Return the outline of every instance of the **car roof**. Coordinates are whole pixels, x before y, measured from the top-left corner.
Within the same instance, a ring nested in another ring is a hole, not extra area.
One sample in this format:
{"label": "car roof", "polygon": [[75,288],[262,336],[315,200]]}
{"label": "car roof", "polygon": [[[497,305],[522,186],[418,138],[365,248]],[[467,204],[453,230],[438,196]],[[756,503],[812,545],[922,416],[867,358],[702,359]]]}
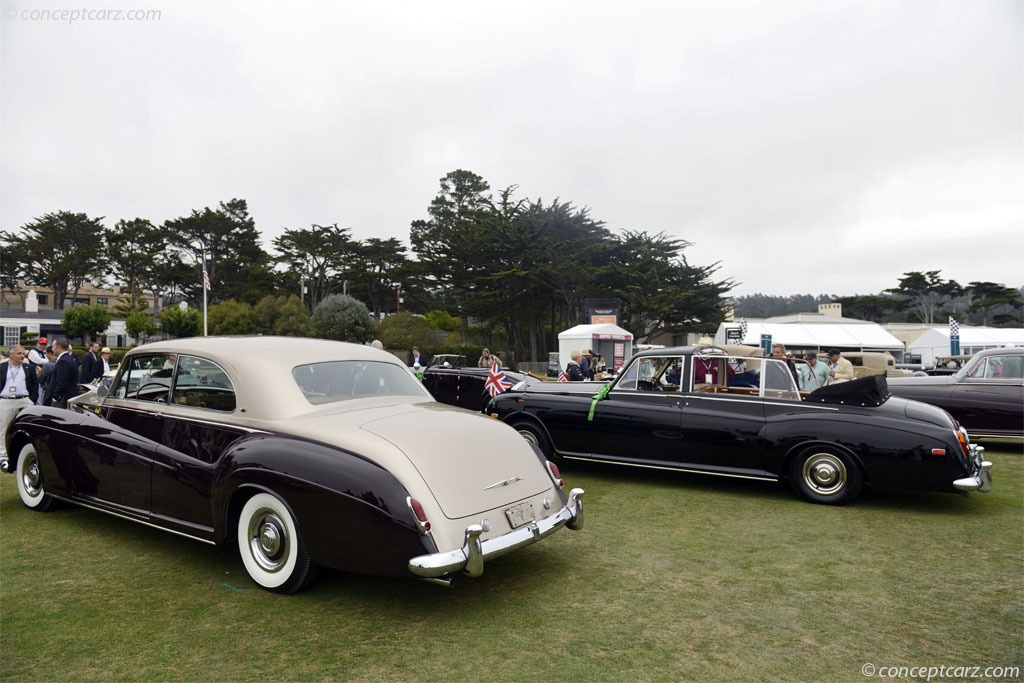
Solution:
{"label": "car roof", "polygon": [[170,353],[195,354],[212,360],[225,362],[240,372],[265,371],[269,365],[287,365],[289,369],[299,365],[336,360],[365,360],[388,361],[401,364],[394,355],[370,346],[330,340],[295,337],[257,336],[221,336],[217,337],[195,337],[148,343],[135,348],[129,353]]}

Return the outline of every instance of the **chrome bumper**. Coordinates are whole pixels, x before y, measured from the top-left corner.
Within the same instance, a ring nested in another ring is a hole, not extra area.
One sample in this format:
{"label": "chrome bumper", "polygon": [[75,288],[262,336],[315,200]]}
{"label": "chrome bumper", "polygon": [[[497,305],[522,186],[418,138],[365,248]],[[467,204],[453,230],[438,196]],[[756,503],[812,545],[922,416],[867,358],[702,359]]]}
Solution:
{"label": "chrome bumper", "polygon": [[479,537],[485,530],[478,524],[469,525],[465,531],[465,541],[463,547],[451,551],[413,557],[407,565],[412,573],[423,578],[439,578],[460,571],[471,577],[482,575],[484,562],[535,542],[553,533],[563,526],[576,530],[583,527],[583,508],[581,498],[585,491],[580,488],[575,488],[570,491],[566,505],[550,516],[534,521],[501,536],[481,541]]}
{"label": "chrome bumper", "polygon": [[958,490],[968,492],[975,491],[984,493],[992,491],[992,478],[991,473],[992,463],[983,458],[984,447],[970,444],[969,449],[976,468],[974,474],[971,476],[955,480],[952,485]]}

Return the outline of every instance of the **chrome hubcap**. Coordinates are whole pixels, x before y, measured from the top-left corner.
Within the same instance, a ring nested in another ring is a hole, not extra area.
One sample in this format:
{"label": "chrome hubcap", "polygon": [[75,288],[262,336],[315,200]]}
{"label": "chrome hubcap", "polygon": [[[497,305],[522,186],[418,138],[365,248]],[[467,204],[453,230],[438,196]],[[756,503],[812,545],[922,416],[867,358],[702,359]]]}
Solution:
{"label": "chrome hubcap", "polygon": [[32,454],[28,463],[24,468],[22,479],[24,488],[27,494],[34,497],[39,495],[41,491],[40,480],[40,475],[38,461]]}
{"label": "chrome hubcap", "polygon": [[802,474],[804,482],[809,489],[820,495],[832,495],[840,491],[845,487],[847,480],[847,470],[841,459],[831,454],[824,453],[811,456],[804,462]]}
{"label": "chrome hubcap", "polygon": [[525,439],[535,445],[540,446],[539,441],[535,434],[530,431],[526,430],[519,430],[519,434]]}
{"label": "chrome hubcap", "polygon": [[271,509],[261,509],[250,519],[248,534],[248,542],[252,557],[263,570],[270,572],[275,572],[281,569],[287,559],[289,547],[288,537],[286,528],[280,517]]}

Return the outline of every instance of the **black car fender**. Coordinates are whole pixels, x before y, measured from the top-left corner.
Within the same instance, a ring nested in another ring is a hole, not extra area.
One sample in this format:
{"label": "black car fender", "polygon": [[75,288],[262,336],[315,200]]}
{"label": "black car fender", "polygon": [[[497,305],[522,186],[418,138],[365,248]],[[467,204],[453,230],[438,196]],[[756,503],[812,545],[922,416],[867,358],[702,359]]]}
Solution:
{"label": "black car fender", "polygon": [[407,560],[414,555],[438,551],[432,537],[420,533],[407,502],[408,492],[392,473],[368,459],[327,444],[277,436],[247,438],[235,443],[225,454],[212,495],[217,527],[214,534],[221,543],[234,539],[239,514],[246,500],[260,490],[281,498],[291,511],[313,561],[322,566],[349,571],[371,571],[396,576],[408,576]]}

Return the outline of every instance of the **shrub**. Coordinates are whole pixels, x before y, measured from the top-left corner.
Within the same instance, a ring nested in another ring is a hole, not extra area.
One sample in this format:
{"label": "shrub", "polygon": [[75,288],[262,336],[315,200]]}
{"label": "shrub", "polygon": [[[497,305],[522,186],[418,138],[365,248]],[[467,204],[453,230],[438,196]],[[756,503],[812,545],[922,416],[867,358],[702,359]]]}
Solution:
{"label": "shrub", "polygon": [[141,311],[135,310],[128,312],[125,318],[125,325],[127,334],[136,339],[142,339],[157,333],[157,324],[149,315]]}
{"label": "shrub", "polygon": [[79,305],[66,309],[62,321],[62,326],[70,337],[83,337],[88,344],[91,338],[100,334],[108,328],[110,324],[111,317],[105,306],[95,305]]}
{"label": "shrub", "polygon": [[375,331],[375,325],[366,306],[361,302],[351,297],[337,294],[326,298],[317,306],[312,316],[315,335],[321,338],[358,343],[365,343],[373,338]]}
{"label": "shrub", "polygon": [[162,310],[159,315],[161,330],[172,337],[193,337],[200,335],[201,321],[200,312],[196,309],[189,308],[183,311],[177,306],[170,306]]}
{"label": "shrub", "polygon": [[259,329],[262,333],[283,336],[309,337],[314,335],[313,322],[297,297],[293,295],[289,297],[268,295],[259,301],[253,309]]}
{"label": "shrub", "polygon": [[259,331],[258,320],[250,304],[229,299],[209,307],[208,316],[208,332],[213,335],[248,335],[255,334]]}
{"label": "shrub", "polygon": [[385,348],[393,349],[410,350],[415,344],[422,349],[424,344],[436,343],[440,335],[438,329],[425,318],[408,313],[398,313],[386,317],[378,326],[378,334]]}
{"label": "shrub", "polygon": [[447,311],[437,310],[428,312],[425,316],[426,320],[435,327],[446,332],[455,332],[461,329],[462,325],[461,319],[450,315]]}

